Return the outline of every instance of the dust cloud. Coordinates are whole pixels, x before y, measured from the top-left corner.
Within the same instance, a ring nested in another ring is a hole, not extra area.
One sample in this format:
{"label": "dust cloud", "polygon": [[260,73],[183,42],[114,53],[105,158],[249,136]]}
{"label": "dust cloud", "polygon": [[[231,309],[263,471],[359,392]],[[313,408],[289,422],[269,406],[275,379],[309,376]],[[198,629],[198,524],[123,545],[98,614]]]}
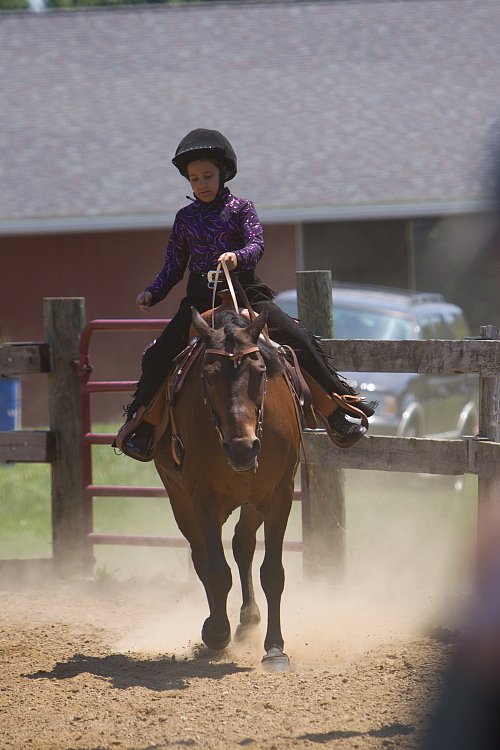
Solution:
{"label": "dust cloud", "polygon": [[[394,497],[387,501],[387,479],[375,492],[373,484],[367,489],[364,471],[361,483],[350,489],[347,500],[347,542],[345,574],[341,582],[333,586],[325,563],[323,581],[312,583],[304,578],[301,555],[290,551],[284,554],[286,580],[282,603],[282,625],[285,647],[295,668],[305,670],[323,664],[338,665],[380,645],[420,637],[436,627],[454,628],[458,624],[469,589],[474,547],[476,491],[456,493],[447,485],[441,489],[423,479],[403,478],[406,485],[413,484],[406,493],[393,492]],[[121,653],[165,654],[178,659],[190,659],[200,654],[202,624],[208,613],[204,589],[189,566],[187,550],[156,551],[137,549],[114,548],[104,575],[98,566],[93,580],[50,583],[55,593],[43,616],[54,622],[72,622],[84,619],[108,631],[111,650]],[[258,552],[253,566],[256,594],[263,621],[249,644],[232,643],[226,654],[235,660],[258,664],[262,656],[267,610],[259,579],[259,569],[264,553]],[[238,574],[229,550],[226,555],[234,577],[228,608],[233,634],[238,622],[241,599]],[[300,538],[300,524],[296,517],[290,520],[291,539]],[[17,587],[26,590],[36,588],[33,579],[18,580]],[[130,563],[124,580],[113,576],[123,562]],[[16,589],[16,578],[10,575],[8,590]],[[231,537],[231,518],[224,538]],[[42,576],[47,586],[47,571]]]}
{"label": "dust cloud", "polygon": [[[435,628],[457,628],[468,595],[473,547],[472,526],[466,524],[461,530],[449,515],[438,524],[435,517],[423,517],[417,513],[421,523],[420,529],[412,515],[402,518],[397,515],[370,515],[364,527],[359,525],[352,543],[347,545],[346,574],[339,586],[324,582],[308,583],[302,575],[300,555],[288,552],[285,556],[286,583],[282,603],[282,624],[285,646],[295,669],[304,670],[323,664],[340,666],[358,655],[382,644],[407,641],[429,633]],[[150,588],[148,593],[142,592],[140,610],[133,623],[128,621],[113,646],[118,652],[167,653],[177,658],[187,659],[199,654],[201,626],[208,612],[203,586],[194,578],[187,588],[169,593],[168,587]],[[257,553],[254,565],[256,595],[262,616],[262,623],[250,642],[243,645],[233,642],[226,653],[233,658],[258,664],[262,655],[267,610],[259,579],[259,569],[263,553]],[[229,595],[228,610],[234,634],[239,617],[240,589],[237,571],[228,552],[227,556],[233,572],[233,587]]]}

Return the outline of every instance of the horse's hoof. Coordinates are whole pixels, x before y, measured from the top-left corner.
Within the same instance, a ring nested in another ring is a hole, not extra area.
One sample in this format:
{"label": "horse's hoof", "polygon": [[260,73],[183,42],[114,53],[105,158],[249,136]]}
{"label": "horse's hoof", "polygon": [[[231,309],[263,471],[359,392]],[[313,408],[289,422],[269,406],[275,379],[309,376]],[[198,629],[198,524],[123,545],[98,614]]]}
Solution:
{"label": "horse's hoof", "polygon": [[214,635],[207,632],[208,629],[204,623],[201,636],[204,643],[208,648],[214,651],[222,651],[227,647],[231,640],[231,632],[230,627],[227,632],[221,639],[214,637]]}
{"label": "horse's hoof", "polygon": [[235,633],[235,640],[241,642],[249,640],[257,631],[261,621],[260,611],[256,608],[248,608],[243,610],[240,615],[240,620]]}
{"label": "horse's hoof", "polygon": [[234,641],[241,643],[249,641],[256,632],[258,628],[258,623],[253,623],[244,625],[240,624],[238,625],[234,635]]}
{"label": "horse's hoof", "polygon": [[288,656],[278,647],[276,646],[269,649],[262,660],[262,667],[265,671],[272,672],[286,672],[290,670],[290,661]]}

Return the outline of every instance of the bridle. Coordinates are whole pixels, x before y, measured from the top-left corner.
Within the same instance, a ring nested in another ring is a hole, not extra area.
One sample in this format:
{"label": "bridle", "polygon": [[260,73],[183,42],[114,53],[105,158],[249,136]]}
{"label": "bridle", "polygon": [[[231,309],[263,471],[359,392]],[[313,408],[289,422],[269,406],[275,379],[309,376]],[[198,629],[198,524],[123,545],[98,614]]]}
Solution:
{"label": "bridle", "polygon": [[[212,306],[212,328],[215,328],[215,300],[219,276],[222,270],[226,280],[236,314],[239,312],[236,296],[229,271],[226,262],[223,260],[218,263],[216,271],[211,272],[209,287],[213,289]],[[260,351],[258,346],[254,345],[242,349],[237,353],[211,348],[205,350],[205,355],[209,354],[218,356],[227,357],[232,360],[235,370],[239,367],[246,356]],[[262,435],[264,414],[264,404],[266,389],[266,370],[265,365],[261,379],[259,399],[256,409],[256,437],[260,440]],[[225,443],[219,419],[211,401],[207,380],[202,371],[202,377],[204,392],[204,399],[210,410],[212,421],[216,430],[221,446]],[[251,320],[255,319],[255,315],[240,284],[240,289],[247,304]]]}
{"label": "bridle", "polygon": [[[229,358],[232,362],[235,369],[239,368],[244,358],[249,355],[260,351],[258,346],[254,345],[245,348],[236,353],[212,348],[205,349],[205,354],[220,356]],[[264,366],[261,376],[260,393],[260,397],[256,407],[256,436],[260,440],[262,435],[264,414],[264,403],[266,391],[266,369]],[[206,376],[202,373],[202,377],[204,392],[204,399],[210,410],[212,421],[218,435],[221,446],[224,444],[224,438],[219,419],[211,401]]]}

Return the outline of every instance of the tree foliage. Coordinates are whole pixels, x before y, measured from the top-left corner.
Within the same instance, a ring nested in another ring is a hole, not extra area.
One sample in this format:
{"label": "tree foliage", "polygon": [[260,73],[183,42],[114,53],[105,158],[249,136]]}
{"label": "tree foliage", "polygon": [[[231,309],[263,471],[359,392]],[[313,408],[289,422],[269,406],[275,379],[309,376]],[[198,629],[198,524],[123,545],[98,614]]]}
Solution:
{"label": "tree foliage", "polygon": [[27,0],[0,0],[0,11],[11,10],[26,10],[29,6]]}

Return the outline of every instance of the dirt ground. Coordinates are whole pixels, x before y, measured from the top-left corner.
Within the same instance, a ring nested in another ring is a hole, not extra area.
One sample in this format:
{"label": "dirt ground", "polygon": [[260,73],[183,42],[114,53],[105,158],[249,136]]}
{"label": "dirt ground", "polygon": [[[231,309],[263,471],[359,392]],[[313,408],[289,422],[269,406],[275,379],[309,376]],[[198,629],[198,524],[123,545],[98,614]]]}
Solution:
{"label": "dirt ground", "polygon": [[[0,750],[22,749],[43,750],[153,750],[194,747],[210,750],[247,747],[275,750],[326,747],[337,750],[408,749],[416,747],[439,687],[442,670],[453,646],[417,632],[421,626],[409,627],[412,617],[397,625],[389,607],[381,607],[376,615],[369,614],[370,603],[349,602],[325,588],[312,592],[296,591],[283,602],[283,627],[292,670],[285,674],[268,674],[261,670],[263,632],[250,644],[230,648],[219,657],[200,646],[199,634],[206,607],[198,586],[158,580],[151,582],[86,581],[29,586],[0,585]],[[229,607],[233,623],[237,620],[237,599]]]}

